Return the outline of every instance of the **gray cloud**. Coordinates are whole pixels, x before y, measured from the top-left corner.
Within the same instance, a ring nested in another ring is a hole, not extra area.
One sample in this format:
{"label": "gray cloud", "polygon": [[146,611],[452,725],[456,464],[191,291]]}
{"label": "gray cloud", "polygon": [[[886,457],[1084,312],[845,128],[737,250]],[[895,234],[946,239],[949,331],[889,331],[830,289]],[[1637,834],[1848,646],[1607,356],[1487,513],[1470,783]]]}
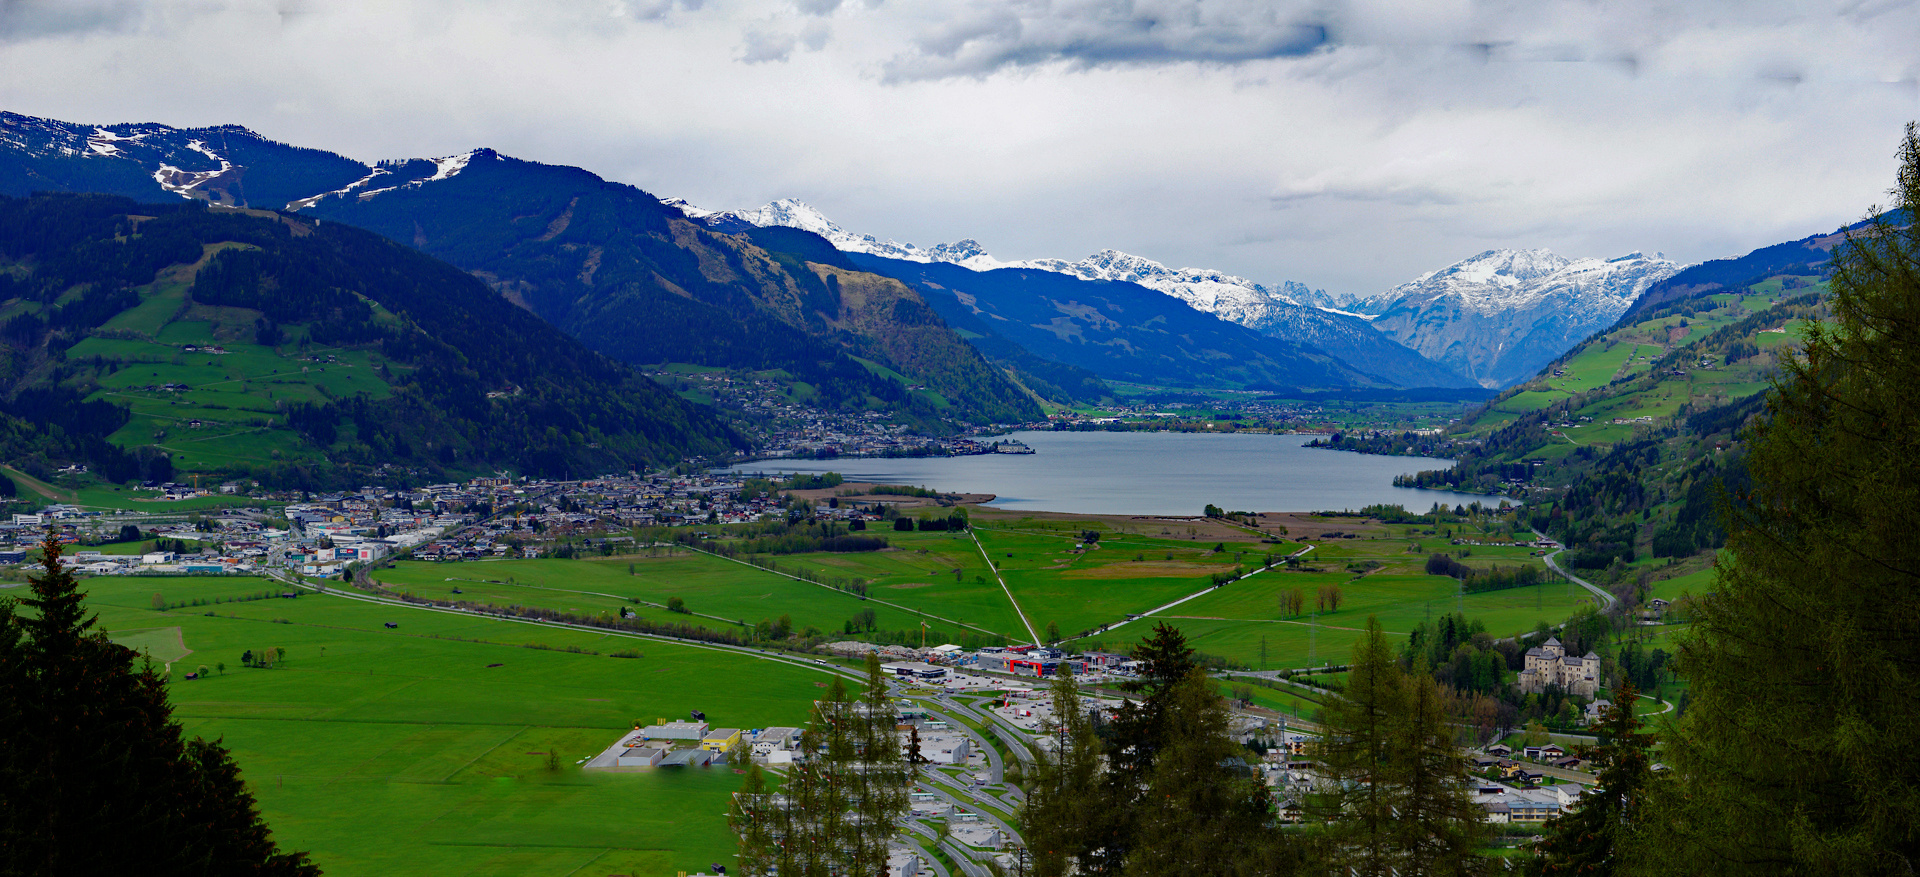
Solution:
{"label": "gray cloud", "polygon": [[144,16],[144,5],[136,0],[0,0],[0,41],[13,41],[76,33],[124,31],[134,28]]}
{"label": "gray cloud", "polygon": [[1028,67],[1060,62],[1079,69],[1113,66],[1141,66],[1189,62],[1227,64],[1303,55],[1327,45],[1328,26],[1306,11],[1288,13],[1271,3],[1240,0],[1085,0],[1078,2],[977,4],[913,36],[913,49],[896,55],[884,64],[885,80],[895,82],[962,76],[984,76],[1007,67]]}
{"label": "gray cloud", "polygon": [[774,23],[750,26],[743,32],[741,50],[738,60],[747,64],[757,64],[773,62],[787,62],[795,50],[820,51],[831,37],[831,27],[825,21],[808,21],[797,30],[785,28]]}
{"label": "gray cloud", "polygon": [[1545,247],[1578,256],[1661,250],[1686,261],[1717,257],[1839,226],[1885,195],[1903,122],[1920,114],[1920,11],[1912,0],[1202,0],[930,0],[881,4],[871,0],[171,0],[0,0],[0,108],[83,122],[241,123],[274,138],[369,159],[452,154],[481,144],[717,207],[756,206],[779,196],[808,199],[850,229],[925,243],[978,237],[1002,258],[1076,256],[1110,246],[1166,262],[1371,293],[1490,247]]}

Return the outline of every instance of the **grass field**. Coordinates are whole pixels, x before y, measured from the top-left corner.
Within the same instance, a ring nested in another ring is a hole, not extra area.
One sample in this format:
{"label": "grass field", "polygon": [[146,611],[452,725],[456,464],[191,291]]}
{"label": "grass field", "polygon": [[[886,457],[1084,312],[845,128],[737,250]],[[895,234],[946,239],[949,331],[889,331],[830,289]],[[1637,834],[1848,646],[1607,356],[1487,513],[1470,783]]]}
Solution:
{"label": "grass field", "polygon": [[[802,723],[826,676],[803,668],[687,646],[378,605],[319,594],[160,612],[148,608],[154,590],[174,599],[242,596],[275,586],[258,579],[88,579],[89,605],[118,640],[152,647],[172,639],[192,650],[187,665],[226,663],[226,672],[170,685],[171,698],[189,734],[221,738],[232,749],[282,846],[307,851],[331,875],[454,874],[545,875],[670,874],[730,861],[734,843],[721,815],[740,778],[727,768],[609,775],[583,774],[572,763],[603,748],[630,725],[704,709],[716,725],[748,728]],[[240,668],[243,650],[285,648],[287,657],[271,670]],[[644,657],[631,659],[567,652],[568,647],[604,652],[636,647]],[[560,753],[560,770],[547,770],[547,752]]]}
{"label": "grass field", "polygon": [[662,611],[670,598],[681,597],[689,611],[718,629],[733,626],[708,616],[749,625],[789,615],[797,630],[813,626],[831,634],[842,630],[843,623],[866,608],[875,611],[877,627],[886,630],[918,629],[918,616],[843,592],[708,555],[683,553],[676,556],[622,558],[617,560],[504,560],[473,563],[401,562],[376,574],[379,581],[398,591],[428,598],[545,608],[587,614],[616,614],[622,606],[657,622],[688,620]]}

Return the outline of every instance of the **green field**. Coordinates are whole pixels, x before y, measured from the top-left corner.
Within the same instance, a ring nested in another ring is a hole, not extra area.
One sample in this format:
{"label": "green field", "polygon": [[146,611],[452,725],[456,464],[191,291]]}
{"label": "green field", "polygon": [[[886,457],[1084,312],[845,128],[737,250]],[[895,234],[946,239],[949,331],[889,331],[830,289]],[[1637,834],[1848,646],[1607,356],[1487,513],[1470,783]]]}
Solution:
{"label": "green field", "polygon": [[[740,778],[727,768],[623,774],[583,774],[573,763],[609,745],[624,728],[702,708],[716,725],[748,728],[802,723],[826,676],[810,669],[690,646],[380,605],[318,594],[159,612],[148,608],[157,589],[169,600],[230,598],[279,587],[258,579],[88,579],[89,604],[116,638],[158,654],[177,628],[190,665],[227,666],[207,679],[187,681],[176,663],[169,694],[189,734],[222,738],[232,750],[283,847],[310,851],[327,874],[657,875],[704,870],[710,862],[730,862],[734,843],[721,815]],[[242,651],[282,647],[288,656],[273,669],[242,669]],[[638,648],[641,659],[569,652],[568,647],[601,652]],[[560,769],[547,769],[548,751],[560,754]]]}
{"label": "green field", "polygon": [[[830,634],[839,632],[845,622],[864,609],[873,609],[880,630],[917,630],[919,616],[838,590],[797,580],[710,555],[683,553],[675,556],[621,558],[617,560],[498,560],[469,563],[401,562],[378,572],[375,578],[395,591],[432,599],[534,607],[586,614],[616,615],[621,607],[633,609],[645,618],[661,623],[691,620],[722,629],[790,617],[797,631],[812,626]],[[678,596],[697,617],[689,619],[663,611],[669,599]]]}

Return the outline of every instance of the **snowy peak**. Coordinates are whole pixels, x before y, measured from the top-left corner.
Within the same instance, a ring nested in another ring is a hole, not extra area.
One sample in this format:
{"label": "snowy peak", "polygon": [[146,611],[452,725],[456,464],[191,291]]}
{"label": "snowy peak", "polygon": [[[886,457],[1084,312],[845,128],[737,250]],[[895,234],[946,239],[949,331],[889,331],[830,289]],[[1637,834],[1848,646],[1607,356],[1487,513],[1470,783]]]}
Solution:
{"label": "snowy peak", "polygon": [[1677,272],[1682,266],[1661,256],[1636,252],[1609,259],[1590,258],[1570,259],[1543,249],[1517,250],[1490,250],[1425,275],[1357,305],[1363,310],[1384,311],[1397,306],[1420,306],[1445,298],[1462,308],[1488,315],[1525,307],[1556,297],[1595,307],[1615,318],[1651,285]]}
{"label": "snowy peak", "polygon": [[705,224],[719,229],[778,226],[797,228],[818,234],[843,251],[925,263],[953,263],[979,271],[1006,267],[1034,269],[1073,275],[1087,280],[1127,282],[1145,286],[1182,300],[1197,309],[1243,324],[1275,308],[1311,306],[1329,309],[1338,302],[1330,294],[1288,281],[1272,287],[1210,269],[1190,268],[1173,269],[1152,260],[1108,248],[1081,260],[1043,259],[1003,262],[988,254],[977,240],[969,239],[926,247],[849,232],[812,206],[794,199],[780,199],[752,211],[710,211],[675,197],[662,202]]}
{"label": "snowy peak", "polygon": [[757,209],[741,211],[718,211],[701,208],[682,198],[662,199],[662,203],[680,210],[686,216],[714,228],[740,230],[746,227],[791,227],[811,232],[824,238],[840,251],[870,254],[888,258],[925,263],[943,262],[957,264],[976,270],[991,270],[1005,265],[987,254],[980,242],[970,239],[923,248],[915,245],[849,232],[810,205],[795,199],[779,199]]}
{"label": "snowy peak", "polygon": [[1520,250],[1489,250],[1418,278],[1377,297],[1356,303],[1354,308],[1379,314],[1372,325],[1404,344],[1490,387],[1499,387],[1530,378],[1537,370],[1594,330],[1612,323],[1651,287],[1684,267],[1657,254],[1636,252],[1609,259],[1591,258],[1570,259],[1542,249]]}

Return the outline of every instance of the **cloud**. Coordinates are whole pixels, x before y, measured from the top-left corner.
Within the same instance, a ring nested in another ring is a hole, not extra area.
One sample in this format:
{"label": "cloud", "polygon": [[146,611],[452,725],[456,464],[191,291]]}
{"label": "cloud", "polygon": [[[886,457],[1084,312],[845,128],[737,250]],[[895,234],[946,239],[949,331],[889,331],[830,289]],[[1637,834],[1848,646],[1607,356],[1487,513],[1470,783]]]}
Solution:
{"label": "cloud", "polygon": [[0,42],[11,42],[65,34],[132,30],[144,17],[144,5],[138,0],[0,0]]}
{"label": "cloud", "polygon": [[774,22],[749,27],[743,32],[740,54],[737,59],[743,63],[752,64],[788,61],[796,49],[818,51],[824,48],[831,36],[831,26],[823,21],[814,20],[806,23],[796,30],[785,28]]}
{"label": "cloud", "polygon": [[1229,64],[1307,54],[1328,44],[1328,25],[1308,9],[1288,11],[1273,3],[1239,0],[1072,0],[1065,2],[974,4],[913,36],[911,48],[885,61],[884,80],[896,82],[963,76],[981,77],[1004,68],[1063,63],[1076,69],[1180,63]]}
{"label": "cloud", "polygon": [[977,237],[1003,258],[1070,257],[1112,246],[1164,262],[1345,291],[1372,292],[1492,247],[1547,247],[1574,257],[1663,250],[1685,261],[1717,257],[1839,226],[1885,195],[1902,124],[1920,112],[1920,11],[1912,0],[1224,0],[706,0],[0,0],[0,109],[85,122],[241,123],[276,139],[372,159],[453,154],[482,144],[530,160],[580,166],[612,179],[721,209],[798,196],[852,230],[925,243]]}

